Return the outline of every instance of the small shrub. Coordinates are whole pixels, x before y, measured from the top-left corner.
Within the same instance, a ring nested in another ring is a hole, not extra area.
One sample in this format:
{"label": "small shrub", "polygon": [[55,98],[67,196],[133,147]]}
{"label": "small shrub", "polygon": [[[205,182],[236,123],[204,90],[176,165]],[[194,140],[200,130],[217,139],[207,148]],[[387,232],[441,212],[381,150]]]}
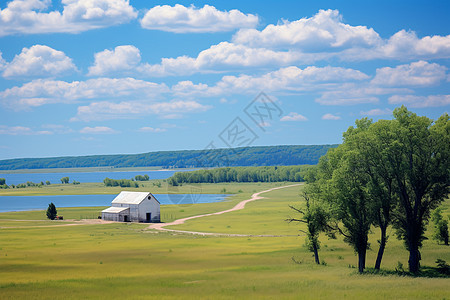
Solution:
{"label": "small shrub", "polygon": [[446,275],[450,275],[450,265],[446,263],[446,261],[442,259],[438,259],[435,261],[437,265],[437,269],[439,273]]}
{"label": "small shrub", "polygon": [[399,274],[404,274],[405,272],[403,266],[403,264],[399,261],[398,260],[397,267],[396,266],[395,271]]}

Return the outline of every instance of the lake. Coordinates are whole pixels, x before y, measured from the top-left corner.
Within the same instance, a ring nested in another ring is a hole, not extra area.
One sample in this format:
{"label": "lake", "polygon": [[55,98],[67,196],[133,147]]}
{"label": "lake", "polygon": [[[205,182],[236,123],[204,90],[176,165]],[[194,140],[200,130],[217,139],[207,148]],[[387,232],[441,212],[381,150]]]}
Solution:
{"label": "lake", "polygon": [[[35,210],[47,210],[49,202],[53,202],[57,208],[62,207],[77,207],[100,206],[110,206],[112,201],[117,195],[56,195],[54,196],[0,196],[0,212]],[[153,194],[161,204],[182,204],[205,203],[209,203],[222,201],[229,195],[225,194]]]}
{"label": "lake", "polygon": [[71,184],[74,180],[82,183],[89,182],[103,182],[104,178],[119,179],[129,179],[133,178],[137,175],[148,175],[152,179],[166,179],[172,176],[176,172],[190,171],[188,170],[177,171],[171,170],[166,170],[156,171],[128,171],[106,172],[76,172],[70,173],[71,172],[52,173],[31,173],[9,174],[0,174],[0,178],[6,178],[6,185],[25,183],[29,181],[37,183],[49,181],[53,184],[61,183],[60,179],[63,177],[69,177]]}

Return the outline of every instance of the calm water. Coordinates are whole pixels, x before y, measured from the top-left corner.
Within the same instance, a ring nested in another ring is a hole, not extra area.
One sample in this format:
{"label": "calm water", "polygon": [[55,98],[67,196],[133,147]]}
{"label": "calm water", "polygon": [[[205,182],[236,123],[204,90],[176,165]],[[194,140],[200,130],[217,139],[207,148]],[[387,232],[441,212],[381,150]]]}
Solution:
{"label": "calm water", "polygon": [[[34,210],[42,210],[47,209],[50,202],[54,203],[56,207],[76,207],[99,206],[109,206],[116,195],[59,195],[57,196],[0,196],[0,212]],[[209,203],[222,201],[229,195],[223,194],[153,194],[161,204],[181,204],[204,203]]]}
{"label": "calm water", "polygon": [[95,172],[53,173],[38,173],[16,174],[0,174],[0,178],[6,178],[6,185],[25,183],[31,181],[37,183],[49,181],[53,184],[61,183],[60,179],[63,177],[69,177],[71,184],[74,180],[82,183],[89,182],[103,182],[104,178],[119,179],[129,179],[133,178],[137,175],[148,175],[152,179],[167,179],[175,173],[181,171],[165,170],[160,171],[130,171],[108,172]]}

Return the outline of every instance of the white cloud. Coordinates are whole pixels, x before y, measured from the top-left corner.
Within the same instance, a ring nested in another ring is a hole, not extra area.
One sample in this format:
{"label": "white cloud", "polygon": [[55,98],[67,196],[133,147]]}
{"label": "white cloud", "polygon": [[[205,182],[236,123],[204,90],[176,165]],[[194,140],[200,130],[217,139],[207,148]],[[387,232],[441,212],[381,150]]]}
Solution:
{"label": "white cloud", "polygon": [[395,95],[388,99],[389,103],[397,105],[402,104],[412,107],[418,108],[431,107],[437,107],[450,105],[450,95],[431,95],[427,96],[405,95]]}
{"label": "white cloud", "polygon": [[0,135],[12,135],[16,136],[17,135],[49,135],[53,133],[51,132],[46,130],[42,131],[36,131],[28,127],[22,126],[10,126],[0,125]]}
{"label": "white cloud", "polygon": [[[369,76],[357,70],[330,66],[322,67],[317,67],[313,66],[303,69],[293,66],[289,67],[283,68],[260,75],[255,75],[223,76],[222,79],[212,86],[202,83],[195,84],[191,81],[182,81],[172,86],[172,91],[176,96],[191,97],[195,96],[204,97],[220,96],[221,97],[232,94],[244,94],[253,93],[263,90],[267,92],[290,93],[304,93],[314,91],[322,93],[337,90],[349,83],[364,81],[369,78]],[[355,88],[354,84],[351,88]]]}
{"label": "white cloud", "polygon": [[401,30],[388,39],[386,44],[381,47],[382,56],[388,58],[403,59],[408,59],[425,58],[429,59],[434,58],[446,58],[450,57],[450,35],[444,36],[426,36],[420,39],[419,39],[414,31],[409,31]]}
{"label": "white cloud", "polygon": [[349,91],[341,90],[333,91],[324,92],[321,97],[317,98],[315,101],[323,105],[351,105],[367,103],[376,103],[380,100],[378,98],[372,95],[368,95],[364,94],[362,90],[347,90]]}
{"label": "white cloud", "polygon": [[271,24],[261,31],[254,29],[242,29],[234,35],[233,40],[236,43],[248,45],[252,47],[284,48],[301,50],[305,52],[318,52],[322,50],[338,50],[344,48],[359,46],[360,47],[371,47],[379,44],[382,40],[377,33],[372,29],[365,26],[353,26],[342,23],[342,17],[337,10],[332,10],[321,10],[314,16],[310,18],[304,18],[292,22],[286,21],[280,24],[275,25]]}
{"label": "white cloud", "polygon": [[324,120],[340,120],[341,118],[340,116],[334,115],[330,113],[326,113],[328,114],[324,114],[321,118]]}
{"label": "white cloud", "polygon": [[190,113],[202,112],[210,109],[211,106],[203,105],[195,101],[183,101],[179,100],[178,101],[151,103],[140,101],[124,101],[119,103],[115,103],[106,101],[100,102],[94,102],[86,106],[82,106],[78,107],[77,114],[71,121],[94,121],[114,119],[132,119],[155,114],[162,118],[169,119],[176,117],[181,117],[183,114]]}
{"label": "white cloud", "polygon": [[164,128],[163,128],[143,127],[138,130],[141,132],[147,132],[156,133],[165,132],[168,130]]}
{"label": "white cloud", "polygon": [[79,131],[81,132],[79,133],[86,134],[112,134],[119,133],[113,129],[109,127],[101,126],[97,126],[95,127],[85,127]]}
{"label": "white cloud", "polygon": [[3,77],[8,78],[37,77],[48,77],[76,71],[76,68],[71,59],[65,55],[65,53],[54,49],[44,45],[35,45],[29,48],[23,48],[21,53],[15,56],[13,60],[4,67]]}
{"label": "white cloud", "polygon": [[379,102],[378,96],[383,95],[387,95],[395,93],[413,93],[413,90],[407,88],[387,87],[381,87],[373,85],[367,82],[356,83],[352,82],[344,82],[343,84],[330,87],[329,89],[324,89],[321,96],[315,99],[316,102],[325,105],[353,105],[367,103],[375,103]]}
{"label": "white cloud", "polygon": [[4,67],[5,69],[7,63],[6,62],[3,58],[2,56],[2,52],[0,50],[0,71],[4,70]]}
{"label": "white cloud", "polygon": [[271,65],[286,65],[302,58],[297,53],[286,51],[274,51],[269,49],[259,48],[252,48],[242,45],[238,45],[227,42],[222,42],[200,52],[196,58],[185,56],[180,56],[176,58],[162,58],[161,64],[143,64],[139,66],[138,71],[144,75],[153,76],[188,75],[196,73],[208,73],[234,69],[240,69],[248,67],[255,67]]}
{"label": "white cloud", "polygon": [[95,61],[93,66],[89,67],[89,71],[88,75],[92,76],[95,75],[107,75],[118,72],[123,71],[130,71],[135,69],[140,63],[141,59],[140,50],[132,45],[125,45],[121,46],[117,46],[114,50],[109,50],[107,49],[94,55]]}
{"label": "white cloud", "polygon": [[258,23],[258,18],[256,15],[248,14],[247,15],[235,9],[228,11],[223,11],[217,10],[214,6],[206,5],[202,8],[198,8],[193,5],[186,7],[177,3],[175,6],[163,5],[156,6],[149,10],[140,21],[142,27],[146,29],[160,30],[177,33],[191,33],[214,32],[221,32],[234,30],[240,28],[254,28]]}
{"label": "white cloud", "polygon": [[391,115],[393,111],[387,108],[383,109],[376,108],[378,109],[374,109],[367,111],[360,111],[360,114],[363,115],[371,116],[386,115]]}
{"label": "white cloud", "polygon": [[290,112],[288,115],[284,116],[279,120],[281,121],[307,121],[308,119],[304,116],[295,112]]}
{"label": "white cloud", "polygon": [[410,64],[400,65],[394,68],[387,67],[381,68],[376,70],[376,75],[372,82],[374,84],[392,86],[431,86],[437,84],[441,81],[446,79],[446,72],[447,68],[435,63],[429,63],[425,61],[418,61]]}
{"label": "white cloud", "polygon": [[89,99],[116,98],[120,97],[153,99],[169,91],[168,87],[164,84],[160,84],[131,78],[121,78],[117,79],[105,78],[98,78],[85,81],[76,81],[70,82],[38,79],[25,84],[20,87],[13,87],[0,92],[0,102],[7,106],[17,110],[54,103],[70,103],[79,100]]}
{"label": "white cloud", "polygon": [[433,59],[450,57],[450,35],[444,36],[427,36],[419,38],[414,31],[401,30],[387,39],[383,39],[371,28],[364,26],[352,26],[342,22],[342,15],[336,10],[320,10],[315,16],[290,22],[285,20],[277,25],[271,24],[262,30],[250,29],[242,29],[233,36],[233,42],[251,47],[261,47],[274,50],[289,50],[296,53],[303,61],[310,62],[329,59],[334,57],[346,61],[382,59],[394,59],[398,60],[413,59]]}
{"label": "white cloud", "polygon": [[93,29],[111,26],[128,22],[137,17],[137,11],[130,5],[128,0],[62,0],[63,11],[54,11],[46,12],[52,3],[52,0],[13,0],[7,4],[6,8],[0,11],[0,36],[4,36],[18,34],[27,34],[54,33],[58,32],[77,33]]}
{"label": "white cloud", "polygon": [[326,66],[321,68],[313,66],[303,69],[294,66],[282,68],[276,71],[269,72],[260,76],[241,75],[239,76],[225,76],[214,86],[207,91],[217,94],[235,92],[233,93],[248,92],[253,92],[258,90],[271,91],[295,91],[318,90],[325,89],[330,86],[334,86],[339,83],[351,81],[360,81],[369,78],[367,75],[357,70]]}

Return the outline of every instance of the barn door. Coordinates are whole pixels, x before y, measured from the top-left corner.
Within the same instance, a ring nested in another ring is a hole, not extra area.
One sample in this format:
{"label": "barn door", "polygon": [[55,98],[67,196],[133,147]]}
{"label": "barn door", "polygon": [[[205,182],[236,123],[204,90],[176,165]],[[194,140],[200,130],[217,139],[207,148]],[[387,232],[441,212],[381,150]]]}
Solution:
{"label": "barn door", "polygon": [[151,222],[151,213],[146,213],[146,220],[147,222]]}
{"label": "barn door", "polygon": [[124,222],[128,222],[128,215],[124,215]]}

